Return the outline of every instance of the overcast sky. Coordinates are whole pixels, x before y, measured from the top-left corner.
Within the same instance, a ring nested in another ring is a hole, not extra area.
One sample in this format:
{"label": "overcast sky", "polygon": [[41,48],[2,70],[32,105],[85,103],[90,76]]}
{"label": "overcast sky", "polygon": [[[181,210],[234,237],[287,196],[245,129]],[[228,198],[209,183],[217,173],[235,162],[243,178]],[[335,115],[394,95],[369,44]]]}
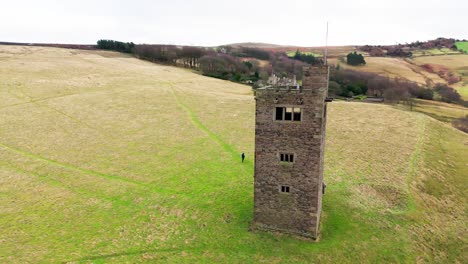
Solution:
{"label": "overcast sky", "polygon": [[75,0],[71,1],[67,0],[0,0],[0,41],[91,44],[100,39],[111,39],[141,43],[155,43],[211,46],[239,42],[259,42],[305,46],[323,46],[325,42],[326,21],[329,21],[329,45],[387,44],[391,44],[433,39],[439,37],[468,38],[468,1],[458,0],[359,0],[355,1],[335,0],[320,1],[316,0],[233,0],[229,1],[215,0],[195,0],[191,1],[173,0]]}

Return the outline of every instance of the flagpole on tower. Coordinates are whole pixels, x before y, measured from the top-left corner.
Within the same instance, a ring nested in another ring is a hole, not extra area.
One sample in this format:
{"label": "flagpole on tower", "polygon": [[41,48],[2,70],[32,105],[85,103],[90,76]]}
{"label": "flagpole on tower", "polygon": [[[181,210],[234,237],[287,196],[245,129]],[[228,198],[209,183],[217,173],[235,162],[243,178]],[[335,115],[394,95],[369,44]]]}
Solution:
{"label": "flagpole on tower", "polygon": [[324,61],[324,65],[327,65],[328,49],[328,22],[327,20],[326,33],[326,39],[325,52]]}

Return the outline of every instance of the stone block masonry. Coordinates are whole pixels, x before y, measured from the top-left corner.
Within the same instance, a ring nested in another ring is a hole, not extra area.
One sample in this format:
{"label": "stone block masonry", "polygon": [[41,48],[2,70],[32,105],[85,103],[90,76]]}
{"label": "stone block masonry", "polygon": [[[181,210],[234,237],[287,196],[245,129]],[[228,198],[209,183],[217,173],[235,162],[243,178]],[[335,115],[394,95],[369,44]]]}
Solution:
{"label": "stone block masonry", "polygon": [[303,85],[300,89],[283,87],[270,87],[257,89],[256,94],[255,159],[254,194],[254,219],[250,229],[257,230],[269,230],[289,233],[315,239],[319,237],[319,227],[322,204],[323,172],[326,114],[326,99],[328,91],[329,70],[328,66],[320,65],[303,68]]}

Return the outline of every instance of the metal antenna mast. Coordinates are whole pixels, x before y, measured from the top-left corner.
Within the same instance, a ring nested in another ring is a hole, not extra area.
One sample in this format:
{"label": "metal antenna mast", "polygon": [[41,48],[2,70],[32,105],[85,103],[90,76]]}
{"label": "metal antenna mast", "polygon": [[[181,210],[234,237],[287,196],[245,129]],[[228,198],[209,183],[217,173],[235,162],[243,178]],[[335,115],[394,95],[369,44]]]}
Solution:
{"label": "metal antenna mast", "polygon": [[328,22],[327,20],[326,33],[326,41],[325,52],[324,61],[324,65],[327,65],[328,48]]}

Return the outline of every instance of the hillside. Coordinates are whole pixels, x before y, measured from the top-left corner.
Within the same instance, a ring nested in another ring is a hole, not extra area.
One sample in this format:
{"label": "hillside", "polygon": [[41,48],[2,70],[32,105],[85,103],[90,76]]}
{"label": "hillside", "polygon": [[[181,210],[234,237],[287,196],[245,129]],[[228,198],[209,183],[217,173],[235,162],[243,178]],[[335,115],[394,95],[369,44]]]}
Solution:
{"label": "hillside", "polygon": [[[468,100],[468,54],[447,48],[438,48],[436,47],[427,49],[411,47],[412,56],[409,58],[402,57],[380,56],[372,56],[367,52],[360,50],[365,46],[330,46],[328,49],[328,63],[335,66],[339,64],[343,69],[352,69],[358,71],[369,72],[393,78],[404,78],[426,87],[432,87],[437,83],[448,84],[457,90],[464,100]],[[237,43],[230,45],[234,47],[244,47],[267,50],[268,51],[285,53],[290,57],[294,56],[297,49],[305,54],[311,54],[317,57],[324,57],[325,47],[308,47],[286,46],[262,43]],[[346,63],[346,54],[355,51],[365,55],[366,65],[356,66],[351,66]],[[464,48],[467,42],[457,42],[460,49]]]}
{"label": "hillside", "polygon": [[[256,43],[246,42],[244,43],[239,43],[229,44],[226,46],[255,48],[267,50],[274,52],[280,52],[293,53],[297,50],[300,50],[302,52],[308,52],[319,55],[319,56],[323,56],[326,47],[304,47],[289,45],[282,45],[263,43]],[[332,57],[336,57],[345,56],[350,52],[357,50],[357,46],[353,46],[328,46],[328,55]]]}
{"label": "hillside", "polygon": [[468,54],[464,54],[462,55],[452,55],[430,56],[424,56],[418,57],[414,59],[415,64],[419,66],[426,64],[434,65],[438,66],[442,66],[454,73],[462,78],[461,81],[453,85],[465,99],[468,100]]}
{"label": "hillside", "polygon": [[[326,145],[325,178],[327,189],[323,202],[322,235],[319,243],[312,243],[286,235],[247,232],[253,212],[254,101],[250,87],[202,76],[183,69],[149,63],[119,53],[34,47],[0,46],[0,219],[0,263],[50,262],[120,263],[124,262],[219,263],[394,263],[411,262],[466,263],[466,176],[468,172],[468,135],[423,114],[401,110],[385,105],[339,102],[329,104]],[[246,152],[246,163],[240,163],[240,152]]]}
{"label": "hillside", "polygon": [[[241,43],[236,43],[228,44],[225,46],[240,47],[256,48],[263,49],[273,49],[280,48],[284,47],[284,46],[276,44],[265,43],[253,42],[245,42]],[[288,46],[287,47],[293,48],[296,46]]]}
{"label": "hillside", "polygon": [[[440,72],[448,72],[460,77],[461,81],[450,85],[456,88],[462,97],[466,100],[468,99],[468,55],[464,54],[454,54],[450,55],[428,56],[419,56],[411,58],[377,57],[365,57],[366,65],[362,66],[355,66],[347,65],[343,59],[337,58],[331,58],[329,61],[330,64],[335,65],[339,64],[343,68],[375,73],[393,78],[400,77],[422,84],[447,83],[446,79],[442,78]],[[432,72],[423,65],[430,65],[435,69]]]}

